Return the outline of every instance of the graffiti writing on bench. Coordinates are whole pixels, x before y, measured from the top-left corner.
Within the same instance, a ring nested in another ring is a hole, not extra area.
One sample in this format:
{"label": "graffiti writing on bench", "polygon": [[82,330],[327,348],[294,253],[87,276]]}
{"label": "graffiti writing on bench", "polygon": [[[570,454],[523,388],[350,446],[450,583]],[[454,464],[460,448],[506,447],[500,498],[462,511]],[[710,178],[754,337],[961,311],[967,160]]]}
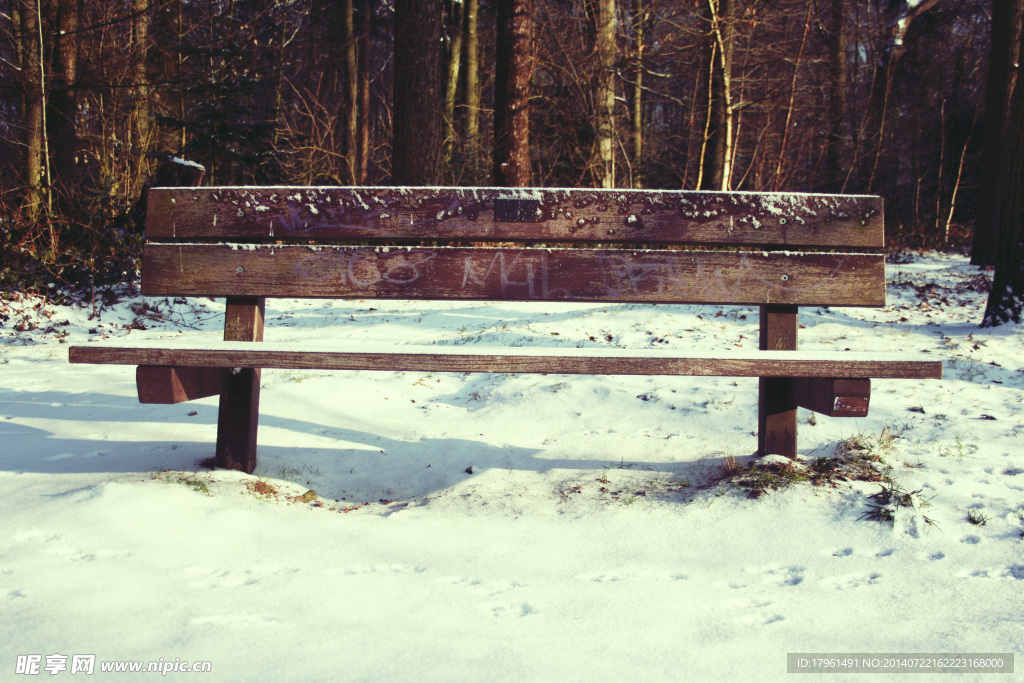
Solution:
{"label": "graffiti writing on bench", "polygon": [[329,249],[313,253],[300,261],[296,266],[297,274],[304,279],[319,282],[340,280],[341,284],[350,284],[356,287],[368,287],[383,282],[391,284],[407,284],[417,281],[422,275],[421,267],[427,262],[435,258],[437,253],[429,251],[408,251],[382,252],[363,250],[341,250]]}
{"label": "graffiti writing on bench", "polygon": [[496,279],[501,295],[506,296],[515,290],[521,298],[534,299],[571,298],[569,290],[562,288],[551,288],[549,283],[551,269],[547,252],[516,252],[498,251],[487,264],[477,264],[471,254],[464,257],[463,268],[462,289],[466,290],[467,286],[483,287]]}
{"label": "graffiti writing on bench", "polygon": [[637,300],[710,302],[781,301],[796,293],[818,289],[843,272],[844,259],[797,273],[789,270],[787,261],[746,254],[697,254],[606,252],[587,250],[557,250],[417,249],[325,248],[298,261],[296,273],[305,280],[334,283],[341,287],[367,288],[383,282],[392,285],[415,285],[421,295],[431,292],[455,294],[460,291],[464,297],[524,300]]}

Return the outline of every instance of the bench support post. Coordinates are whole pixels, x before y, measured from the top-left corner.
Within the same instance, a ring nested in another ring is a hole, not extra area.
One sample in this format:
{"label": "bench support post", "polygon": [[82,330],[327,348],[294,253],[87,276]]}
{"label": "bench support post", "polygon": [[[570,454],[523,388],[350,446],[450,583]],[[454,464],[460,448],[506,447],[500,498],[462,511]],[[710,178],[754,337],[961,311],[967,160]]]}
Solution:
{"label": "bench support post", "polygon": [[136,371],[136,381],[140,403],[161,404],[176,404],[221,394],[226,386],[230,373],[227,369],[210,367],[139,366]]}
{"label": "bench support post", "polygon": [[[261,371],[257,368],[242,368],[232,371],[220,399],[215,466],[219,468],[236,469],[251,473],[256,467],[257,435]],[[265,299],[261,297],[229,297],[227,301],[224,340],[229,341],[247,341],[258,342],[263,340]]]}
{"label": "bench support post", "polygon": [[[797,407],[794,397],[793,380],[788,378],[773,378],[761,377],[759,382],[758,427],[758,455],[776,454],[794,458],[797,454]],[[760,330],[759,349],[764,350],[795,350],[797,346],[798,307],[790,305],[762,305],[760,309]]]}

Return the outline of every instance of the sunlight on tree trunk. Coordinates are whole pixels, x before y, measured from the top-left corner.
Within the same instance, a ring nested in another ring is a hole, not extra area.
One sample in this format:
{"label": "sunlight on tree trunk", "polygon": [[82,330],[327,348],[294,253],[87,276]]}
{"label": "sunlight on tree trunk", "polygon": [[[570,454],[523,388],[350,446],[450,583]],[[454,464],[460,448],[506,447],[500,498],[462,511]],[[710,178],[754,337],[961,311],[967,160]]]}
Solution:
{"label": "sunlight on tree trunk", "polygon": [[135,137],[133,153],[134,165],[132,183],[132,195],[139,195],[146,181],[148,166],[147,155],[151,146],[150,105],[150,88],[147,70],[149,25],[149,0],[132,0],[131,7],[133,13],[131,58],[133,75]]}
{"label": "sunlight on tree trunk", "polygon": [[599,183],[601,187],[607,188],[616,187],[615,151],[615,124],[616,78],[615,69],[617,56],[616,43],[616,0],[598,0],[597,25],[597,52],[600,67],[597,94],[597,144],[599,160]]}
{"label": "sunlight on tree trunk", "polygon": [[360,108],[359,93],[359,65],[353,0],[344,0],[342,9],[345,51],[345,61],[347,78],[346,85],[348,110],[346,120],[346,158],[349,167],[352,184],[356,185],[360,184],[357,168],[358,164],[359,112]]}
{"label": "sunlight on tree trunk", "polygon": [[480,52],[478,26],[479,0],[466,0],[466,34],[465,45],[466,79],[466,145],[469,169],[469,181],[474,184],[480,183],[484,165],[481,160],[482,154],[480,140],[481,94],[480,79]]}
{"label": "sunlight on tree trunk", "polygon": [[457,140],[457,135],[455,123],[455,112],[459,80],[463,54],[462,46],[463,42],[464,5],[461,0],[457,0],[449,4],[451,19],[449,29],[453,32],[449,42],[448,59],[448,75],[445,96],[445,117],[446,127],[445,156],[446,162],[450,164]]}
{"label": "sunlight on tree trunk", "polygon": [[731,177],[732,173],[734,110],[732,100],[732,65],[734,41],[734,26],[735,0],[708,0],[710,27],[710,81],[708,91],[708,106],[705,142],[706,149],[703,154],[700,189],[725,190],[731,189]]}

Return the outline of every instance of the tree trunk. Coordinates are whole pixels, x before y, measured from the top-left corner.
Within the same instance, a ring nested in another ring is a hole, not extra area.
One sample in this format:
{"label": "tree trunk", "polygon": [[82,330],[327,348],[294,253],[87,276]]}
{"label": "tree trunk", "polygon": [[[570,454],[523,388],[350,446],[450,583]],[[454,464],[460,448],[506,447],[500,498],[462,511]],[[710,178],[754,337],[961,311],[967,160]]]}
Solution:
{"label": "tree trunk", "polygon": [[985,96],[985,118],[977,185],[978,208],[975,219],[971,261],[973,265],[995,265],[1001,210],[1008,160],[1006,139],[1009,132],[1008,116],[1014,100],[1019,68],[1016,49],[1021,40],[1022,25],[1024,21],[1024,0],[993,0],[991,47]]}
{"label": "tree trunk", "polygon": [[62,209],[66,211],[71,208],[72,183],[75,177],[75,159],[77,151],[77,133],[76,126],[77,98],[75,92],[79,52],[79,35],[77,31],[83,11],[82,0],[58,0],[52,7],[55,23],[58,29],[53,38],[47,115],[46,119],[50,153],[51,180]]}
{"label": "tree trunk", "polygon": [[[1024,97],[1018,87],[1010,117],[1010,137],[1006,140],[1009,158],[999,222],[999,236],[995,276],[981,327],[995,326],[1011,321],[1020,323],[1024,302]],[[1018,37],[1017,60],[1024,58],[1024,37]]]}
{"label": "tree trunk", "polygon": [[149,164],[147,155],[152,145],[150,118],[150,87],[147,68],[149,35],[149,12],[150,0],[131,0],[132,17],[131,65],[133,76],[134,111],[133,116],[135,141],[131,152],[133,156],[133,164],[132,193],[134,197],[140,194],[147,180]]}
{"label": "tree trunk", "polygon": [[368,183],[368,172],[370,152],[370,68],[371,38],[373,15],[372,0],[363,0],[362,50],[360,54],[359,95],[359,108],[361,113],[359,127],[359,153],[356,180],[357,184],[364,185]]}
{"label": "tree trunk", "polygon": [[45,166],[45,145],[43,69],[38,4],[29,0],[12,0],[17,4],[20,18],[20,34],[21,43],[18,47],[21,64],[21,85],[24,95],[24,103],[22,115],[22,141],[25,151],[23,180],[25,187],[23,206],[23,216],[30,221],[38,220],[45,205],[45,197],[48,187],[44,182]]}
{"label": "tree trunk", "polygon": [[479,48],[478,24],[479,0],[466,0],[466,34],[465,45],[466,79],[466,141],[470,172],[469,179],[471,183],[476,184],[480,182],[482,164],[479,123],[480,119],[481,99]]}
{"label": "tree trunk", "polygon": [[450,163],[455,146],[457,135],[455,125],[455,109],[462,58],[463,26],[465,8],[461,0],[450,3],[450,29],[453,33],[450,40],[449,49],[448,74],[445,96],[445,113],[446,127],[445,156],[446,162]]}
{"label": "tree trunk", "polygon": [[635,188],[644,188],[645,182],[643,163],[644,144],[643,91],[646,24],[647,18],[645,9],[642,0],[636,0],[633,15],[633,30],[635,38],[634,58],[635,62],[632,104],[632,157],[631,186]]}
{"label": "tree trunk", "polygon": [[732,102],[732,62],[734,39],[735,0],[708,0],[711,26],[710,40],[711,70],[709,90],[707,138],[701,177],[700,189],[729,190],[731,183],[731,170],[733,135],[734,109]]}
{"label": "tree trunk", "polygon": [[615,71],[617,54],[616,45],[616,0],[598,0],[596,43],[600,70],[597,87],[597,127],[596,135],[599,159],[598,176],[600,186],[604,188],[614,187],[616,179],[615,158],[615,128],[616,76]]}
{"label": "tree trunk", "polygon": [[359,184],[358,175],[359,101],[359,66],[353,0],[344,0],[342,6],[347,84],[348,106],[346,120],[346,157],[353,185]]}
{"label": "tree trunk", "polygon": [[533,0],[499,0],[496,69],[494,130],[495,136],[494,161],[494,181],[499,186],[527,186],[531,184],[531,172],[529,138],[529,101],[534,60],[533,39],[534,11]]}
{"label": "tree trunk", "polygon": [[443,64],[443,6],[439,0],[395,0],[394,29],[395,56],[394,54],[392,181],[394,185],[439,185],[444,178],[444,136],[442,70]]}

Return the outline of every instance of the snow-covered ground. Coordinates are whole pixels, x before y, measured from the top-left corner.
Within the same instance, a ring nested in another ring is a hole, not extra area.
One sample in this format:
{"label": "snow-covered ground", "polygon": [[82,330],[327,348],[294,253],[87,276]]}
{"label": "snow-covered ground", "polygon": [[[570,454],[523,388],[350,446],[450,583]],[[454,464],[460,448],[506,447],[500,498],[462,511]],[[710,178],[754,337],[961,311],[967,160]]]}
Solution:
{"label": "snow-covered ground", "polygon": [[[929,253],[889,267],[889,304],[883,309],[802,309],[801,348],[910,353],[946,362],[944,380],[874,380],[870,417],[837,420],[800,411],[800,456],[808,466],[838,451],[878,469],[883,483],[827,478],[817,486],[805,481],[754,497],[724,472],[750,466],[756,443],[756,379],[263,371],[259,467],[254,475],[203,469],[198,463],[214,453],[217,399],[167,406],[138,404],[132,367],[68,365],[66,344],[98,339],[219,338],[224,318],[220,301],[129,298],[98,308],[54,305],[28,298],[0,303],[0,680],[69,677],[74,655],[95,655],[95,678],[103,661],[211,662],[210,681],[468,681],[775,680],[787,678],[787,653],[1017,653],[1016,673],[941,676],[941,680],[1024,681],[1024,326],[979,330],[988,276],[959,257]],[[267,341],[696,349],[755,349],[757,308],[622,305],[270,300]],[[866,518],[884,485],[909,494],[892,523]],[[19,656],[40,655],[38,676],[17,676]],[[69,670],[47,673],[48,655],[63,656]]]}

